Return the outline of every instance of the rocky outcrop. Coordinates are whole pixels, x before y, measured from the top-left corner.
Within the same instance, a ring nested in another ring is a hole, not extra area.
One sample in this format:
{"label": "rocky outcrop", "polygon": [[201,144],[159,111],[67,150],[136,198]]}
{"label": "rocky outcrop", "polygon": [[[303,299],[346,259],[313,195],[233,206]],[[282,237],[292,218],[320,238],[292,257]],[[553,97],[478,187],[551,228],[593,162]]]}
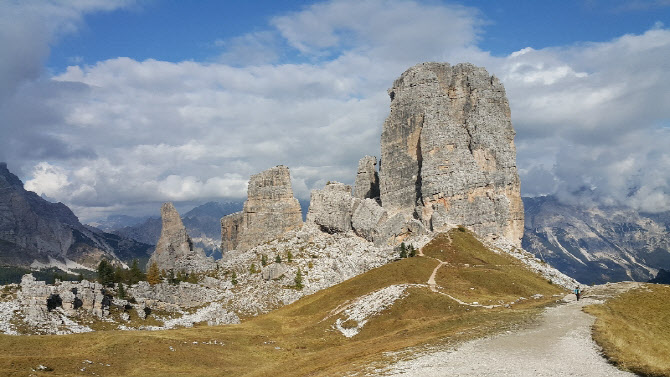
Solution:
{"label": "rocky outcrop", "polygon": [[353,196],[360,199],[373,198],[379,198],[379,179],[378,174],[375,168],[377,161],[376,157],[370,156],[364,156],[359,162],[353,192]]}
{"label": "rocky outcrop", "polygon": [[337,233],[352,230],[352,214],[356,200],[351,196],[351,186],[336,182],[328,182],[324,189],[320,190],[312,190],[310,204],[306,220],[306,224],[314,224],[326,233]]}
{"label": "rocky outcrop", "polygon": [[146,257],[150,246],[84,226],[65,204],[48,202],[33,192],[26,191],[20,179],[9,171],[5,163],[0,163],[0,264],[8,266],[39,267],[57,267],[65,270],[73,268],[95,268],[103,257],[118,266],[122,260],[128,262],[134,258]]}
{"label": "rocky outcrop", "polygon": [[149,265],[155,262],[161,270],[168,270],[190,272],[198,272],[210,270],[215,267],[214,261],[206,257],[202,249],[194,248],[193,242],[189,236],[176,209],[173,204],[168,202],[163,204],[161,208],[162,228],[160,238],[152,255],[149,261]]}
{"label": "rocky outcrop", "polygon": [[402,214],[405,219],[418,218],[428,229],[435,230],[456,224],[465,225],[481,235],[496,237],[501,236],[519,245],[523,232],[523,205],[520,197],[514,140],[515,133],[511,123],[509,106],[502,83],[483,69],[469,64],[423,63],[409,69],[396,80],[389,92],[391,100],[391,112],[384,124],[381,141],[380,197],[383,208],[391,214]]}
{"label": "rocky outcrop", "polygon": [[222,227],[222,251],[234,250],[246,250],[262,243],[276,238],[288,231],[301,228],[303,223],[299,201],[293,196],[289,168],[284,166],[277,166],[251,177],[248,186],[248,198],[241,213],[237,213],[223,217],[221,221]]}
{"label": "rocky outcrop", "polygon": [[111,298],[104,290],[101,284],[84,280],[80,282],[60,282],[54,285],[48,285],[43,281],[37,281],[31,273],[22,277],[18,299],[26,324],[39,333],[66,333],[87,331],[91,330],[81,326],[70,326],[65,319],[69,316],[74,316],[79,312],[84,312],[99,318],[108,317]]}

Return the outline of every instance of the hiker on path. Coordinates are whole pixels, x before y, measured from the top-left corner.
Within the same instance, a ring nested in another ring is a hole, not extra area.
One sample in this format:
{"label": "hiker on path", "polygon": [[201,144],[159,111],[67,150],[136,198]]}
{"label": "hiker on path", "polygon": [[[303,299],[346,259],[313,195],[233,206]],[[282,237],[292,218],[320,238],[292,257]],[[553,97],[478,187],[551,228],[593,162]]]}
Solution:
{"label": "hiker on path", "polygon": [[574,292],[576,296],[577,301],[579,301],[580,297],[580,290],[578,285],[574,290]]}

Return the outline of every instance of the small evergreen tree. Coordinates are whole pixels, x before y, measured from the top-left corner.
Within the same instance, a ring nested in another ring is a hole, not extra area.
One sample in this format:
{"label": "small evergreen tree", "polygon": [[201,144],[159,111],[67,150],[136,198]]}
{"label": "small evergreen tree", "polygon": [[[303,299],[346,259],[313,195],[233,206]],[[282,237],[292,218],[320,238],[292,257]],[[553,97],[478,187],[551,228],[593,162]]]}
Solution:
{"label": "small evergreen tree", "polygon": [[105,286],[108,286],[114,282],[114,274],[115,272],[112,266],[107,260],[103,259],[100,262],[97,268],[97,274],[99,283]]}
{"label": "small evergreen tree", "polygon": [[280,256],[281,255],[277,255],[275,259],[275,262],[278,263],[282,263],[282,260]]}
{"label": "small evergreen tree", "polygon": [[416,255],[416,251],[413,245],[411,244],[410,243],[408,256],[411,257],[415,257]]}
{"label": "small evergreen tree", "polygon": [[161,274],[157,264],[154,260],[150,266],[147,272],[146,276],[146,280],[149,284],[154,285],[160,283],[161,279]]}
{"label": "small evergreen tree", "polygon": [[261,258],[261,263],[263,267],[266,266],[267,266],[268,262],[267,257],[264,253]]}
{"label": "small evergreen tree", "polygon": [[407,258],[407,250],[405,245],[403,241],[400,246],[400,258]]}
{"label": "small evergreen tree", "polygon": [[237,276],[234,270],[231,277],[231,282],[233,285],[237,285],[238,283],[237,278]]}
{"label": "small evergreen tree", "polygon": [[252,274],[254,274],[258,272],[256,269],[256,267],[254,263],[252,263],[249,269],[249,272]]}
{"label": "small evergreen tree", "polygon": [[303,283],[302,274],[300,268],[298,268],[295,278],[294,277],[295,287],[296,289],[301,290],[303,289]]}
{"label": "small evergreen tree", "polygon": [[126,297],[126,292],[124,286],[124,285],[121,281],[119,284],[118,282],[118,287],[117,294],[118,298],[123,299],[127,298]]}
{"label": "small evergreen tree", "polygon": [[289,250],[287,254],[287,260],[289,263],[292,262],[293,258],[293,255],[291,251]]}
{"label": "small evergreen tree", "polygon": [[128,273],[128,279],[127,281],[129,285],[132,285],[138,283],[138,282],[146,279],[146,276],[142,271],[139,266],[139,261],[138,259],[134,259],[131,265],[130,269]]}

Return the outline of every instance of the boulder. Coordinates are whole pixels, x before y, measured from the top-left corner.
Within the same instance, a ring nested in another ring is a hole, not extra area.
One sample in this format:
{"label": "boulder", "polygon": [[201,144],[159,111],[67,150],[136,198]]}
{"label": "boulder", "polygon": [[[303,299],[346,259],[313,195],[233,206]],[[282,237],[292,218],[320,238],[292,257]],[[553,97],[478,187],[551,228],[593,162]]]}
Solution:
{"label": "boulder", "polygon": [[352,215],[352,228],[358,236],[362,237],[371,242],[380,237],[379,229],[380,225],[386,221],[388,216],[387,212],[373,199],[364,199],[359,201]]}
{"label": "boulder", "polygon": [[356,202],[351,195],[351,186],[336,182],[328,182],[324,189],[320,190],[313,190],[311,194],[310,204],[306,221],[309,224],[314,224],[323,231],[329,233],[340,233],[352,230],[352,226],[351,222],[354,206]]}

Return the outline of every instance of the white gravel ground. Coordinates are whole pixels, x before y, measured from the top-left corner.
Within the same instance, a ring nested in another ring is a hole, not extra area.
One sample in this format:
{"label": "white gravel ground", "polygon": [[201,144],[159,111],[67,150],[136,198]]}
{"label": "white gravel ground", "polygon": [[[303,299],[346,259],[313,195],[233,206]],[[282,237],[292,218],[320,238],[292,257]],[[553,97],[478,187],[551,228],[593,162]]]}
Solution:
{"label": "white gravel ground", "polygon": [[581,310],[584,305],[598,303],[595,299],[586,298],[576,302],[573,295],[567,295],[566,299],[567,303],[546,310],[539,324],[534,327],[489,338],[480,339],[466,343],[453,350],[433,352],[411,360],[398,362],[379,375],[384,376],[546,376],[636,376],[633,374],[622,371],[608,363],[601,355],[597,346],[591,338],[591,327],[595,319]]}

